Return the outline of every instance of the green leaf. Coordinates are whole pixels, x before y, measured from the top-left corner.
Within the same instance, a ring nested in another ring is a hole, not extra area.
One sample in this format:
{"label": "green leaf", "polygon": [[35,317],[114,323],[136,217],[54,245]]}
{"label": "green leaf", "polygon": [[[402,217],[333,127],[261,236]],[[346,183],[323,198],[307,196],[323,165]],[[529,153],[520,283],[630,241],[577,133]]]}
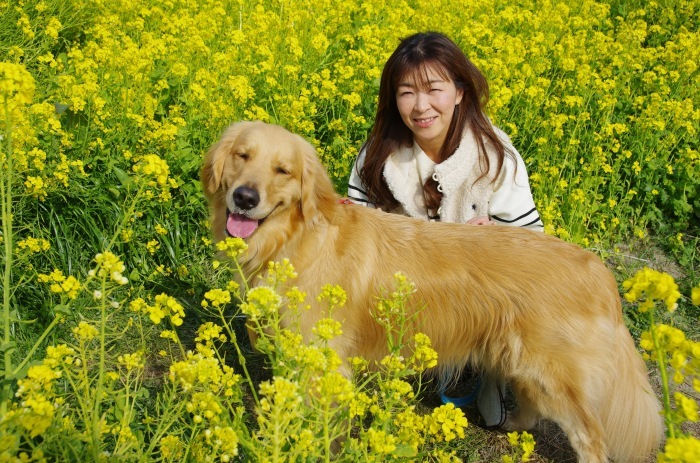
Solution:
{"label": "green leaf", "polygon": [[0,352],[11,352],[15,350],[17,346],[16,342],[12,341],[11,341],[1,344],[0,345]]}
{"label": "green leaf", "polygon": [[56,314],[67,315],[71,315],[72,312],[69,306],[63,304],[59,304],[54,307],[54,311]]}

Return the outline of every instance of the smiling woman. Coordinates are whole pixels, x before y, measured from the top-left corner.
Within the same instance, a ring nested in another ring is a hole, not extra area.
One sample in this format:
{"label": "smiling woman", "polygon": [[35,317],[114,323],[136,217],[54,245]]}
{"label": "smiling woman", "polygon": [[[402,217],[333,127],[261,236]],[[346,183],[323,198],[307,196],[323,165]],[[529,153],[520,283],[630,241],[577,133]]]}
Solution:
{"label": "smiling woman", "polygon": [[485,113],[489,92],[486,79],[455,43],[442,33],[429,32],[415,34],[403,40],[388,60],[382,73],[376,119],[372,130],[351,172],[348,196],[356,202],[423,219],[475,224],[505,224],[525,227],[542,231],[543,227],[531,194],[524,162],[506,134],[492,124]]}

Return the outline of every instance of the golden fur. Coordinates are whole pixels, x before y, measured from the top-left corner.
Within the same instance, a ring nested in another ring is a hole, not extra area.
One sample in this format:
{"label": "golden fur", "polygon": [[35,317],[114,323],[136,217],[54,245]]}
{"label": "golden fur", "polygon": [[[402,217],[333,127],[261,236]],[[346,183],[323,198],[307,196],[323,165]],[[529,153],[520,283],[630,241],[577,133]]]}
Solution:
{"label": "golden fur", "polygon": [[[616,280],[598,257],[580,247],[540,233],[512,227],[491,227],[425,222],[360,206],[342,204],[311,144],[280,127],[259,122],[242,122],[231,125],[206,155],[201,178],[210,206],[214,240],[226,238],[227,209],[234,210],[232,192],[241,185],[259,192],[260,204],[246,213],[253,219],[267,218],[247,240],[249,249],[241,262],[248,278],[253,277],[268,262],[289,258],[298,274],[296,284],[309,295],[317,295],[324,284],[338,284],[347,291],[347,304],[335,315],[343,324],[343,333],[334,346],[343,358],[360,355],[370,360],[380,360],[386,353],[384,334],[369,313],[381,291],[393,288],[393,275],[399,270],[417,285],[413,300],[416,307],[424,305],[418,329],[430,337],[439,356],[439,369],[442,373],[461,370],[467,363],[510,382],[519,407],[506,422],[507,429],[528,429],[541,417],[555,421],[564,430],[582,462],[641,461],[659,446],[663,431],[659,404],[648,381],[646,368],[623,321]],[[303,315],[302,332],[306,337],[322,309],[312,297],[312,310]]]}

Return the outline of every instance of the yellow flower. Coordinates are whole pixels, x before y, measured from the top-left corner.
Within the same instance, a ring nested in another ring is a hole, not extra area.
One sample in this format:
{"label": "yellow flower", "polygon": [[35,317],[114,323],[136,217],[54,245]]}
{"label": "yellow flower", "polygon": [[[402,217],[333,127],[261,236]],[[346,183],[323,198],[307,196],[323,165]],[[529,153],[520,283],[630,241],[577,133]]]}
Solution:
{"label": "yellow flower", "polygon": [[[680,293],[673,277],[666,273],[656,271],[645,267],[637,272],[633,277],[623,282],[623,288],[627,290],[624,296],[627,301],[632,302],[639,300],[646,295],[648,301],[663,301],[666,305],[669,311],[675,310]],[[648,304],[643,309],[651,308]]]}
{"label": "yellow flower", "polygon": [[128,354],[130,353],[119,355],[117,361],[119,365],[124,367],[127,371],[144,369],[145,364],[144,355],[142,351],[138,351],[132,354]]}
{"label": "yellow flower", "polygon": [[94,326],[82,320],[78,325],[78,326],[73,329],[73,333],[78,340],[82,343],[88,342],[95,338],[99,335],[99,330]]}
{"label": "yellow flower", "polygon": [[108,277],[113,281],[121,285],[128,284],[128,279],[121,274],[125,271],[125,266],[118,257],[111,252],[107,251],[106,252],[97,254],[94,260],[98,264],[97,271],[91,271],[91,275],[97,275],[101,277]]}
{"label": "yellow flower", "polygon": [[49,21],[45,29],[45,34],[54,40],[58,38],[59,32],[61,30],[62,26],[61,22],[56,18],[52,17]]}
{"label": "yellow flower", "polygon": [[23,250],[26,249],[33,253],[38,253],[44,251],[48,251],[51,247],[49,242],[46,239],[29,237],[23,240],[17,242],[18,248]]}
{"label": "yellow flower", "polygon": [[5,62],[0,62],[0,94],[13,106],[29,105],[33,99],[35,88],[35,82],[33,78],[23,65],[16,64]]}
{"label": "yellow flower", "polygon": [[205,300],[200,304],[204,307],[208,307],[210,301],[213,306],[218,307],[227,304],[231,302],[231,293],[227,290],[217,289],[213,289],[204,293]]}
{"label": "yellow flower", "polygon": [[156,250],[160,248],[160,243],[156,240],[150,240],[146,245],[147,251],[151,254],[155,254]]}
{"label": "yellow flower", "polygon": [[227,340],[222,327],[211,322],[207,322],[200,326],[197,332],[197,336],[194,341],[199,341],[210,342],[214,340],[218,340],[224,342]]}
{"label": "yellow flower", "polygon": [[700,440],[691,436],[682,436],[684,437],[671,438],[667,439],[664,452],[657,457],[657,462],[662,463],[694,463],[700,460]]}
{"label": "yellow flower", "polygon": [[[170,172],[167,162],[155,154],[148,154],[141,157],[137,163],[132,168],[133,171],[141,175],[140,181],[145,182],[146,186],[158,189],[157,194],[158,200],[162,202],[169,201],[171,198],[170,190],[177,187],[177,182],[169,176]],[[152,197],[155,193],[147,188],[146,193],[147,197]]]}
{"label": "yellow flower", "polygon": [[433,367],[437,366],[438,358],[438,354],[432,347],[430,338],[426,335],[422,333],[418,333],[414,335],[415,349],[411,358],[410,363],[415,371],[420,372]]}
{"label": "yellow flower", "polygon": [[370,447],[373,452],[380,455],[387,455],[392,453],[396,448],[396,437],[382,430],[378,430],[370,427],[367,431],[367,436]]}
{"label": "yellow flower", "polygon": [[272,288],[264,286],[260,286],[250,290],[246,295],[246,301],[240,305],[240,311],[254,319],[267,316],[277,311],[281,303],[281,297]]}
{"label": "yellow flower", "polygon": [[50,283],[50,290],[55,293],[65,293],[69,299],[75,299],[82,286],[78,280],[72,276],[65,277],[60,270],[55,269],[51,274],[38,274],[39,282]]}
{"label": "yellow flower", "polygon": [[180,438],[174,435],[167,435],[160,439],[160,450],[164,460],[167,461],[180,461],[184,455],[184,451],[185,447],[183,443]]}
{"label": "yellow flower", "polygon": [[317,298],[317,300],[321,302],[325,300],[329,304],[329,309],[332,313],[334,309],[342,307],[345,303],[347,299],[347,296],[345,292],[340,286],[336,285],[324,285],[321,290],[321,292]]}
{"label": "yellow flower", "polygon": [[697,422],[699,418],[698,415],[698,403],[694,400],[690,398],[679,392],[675,392],[674,396],[676,403],[677,408],[683,417],[683,419],[693,422]]}
{"label": "yellow flower", "polygon": [[464,438],[464,430],[467,426],[467,420],[461,409],[455,407],[453,403],[449,403],[436,408],[430,416],[428,426],[430,433],[439,441],[443,441],[449,442],[457,437]]}
{"label": "yellow flower", "polygon": [[42,177],[31,176],[27,176],[27,179],[24,183],[27,193],[32,196],[42,201],[47,197],[48,193],[46,187],[46,183]]}
{"label": "yellow flower", "polygon": [[[229,258],[234,259],[241,255],[247,249],[247,245],[243,239],[231,237],[228,237],[224,240],[220,241],[216,243],[216,248],[220,251],[224,251]],[[205,241],[205,245],[210,244]]]}
{"label": "yellow flower", "polygon": [[330,340],[342,334],[341,323],[333,319],[329,318],[325,318],[318,321],[312,329],[313,333],[321,339],[326,340]]}

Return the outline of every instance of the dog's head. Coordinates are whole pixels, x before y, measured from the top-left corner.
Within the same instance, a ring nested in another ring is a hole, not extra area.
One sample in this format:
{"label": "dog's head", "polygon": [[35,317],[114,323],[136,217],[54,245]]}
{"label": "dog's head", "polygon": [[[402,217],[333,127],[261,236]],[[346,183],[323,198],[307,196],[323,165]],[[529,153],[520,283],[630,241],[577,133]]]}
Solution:
{"label": "dog's head", "polygon": [[211,209],[213,234],[217,241],[229,236],[251,239],[262,230],[289,228],[292,222],[312,220],[319,213],[321,203],[331,201],[335,194],[331,182],[317,157],[315,148],[301,137],[292,133],[281,127],[263,122],[237,122],[228,127],[221,138],[207,153],[201,173],[201,181]]}

